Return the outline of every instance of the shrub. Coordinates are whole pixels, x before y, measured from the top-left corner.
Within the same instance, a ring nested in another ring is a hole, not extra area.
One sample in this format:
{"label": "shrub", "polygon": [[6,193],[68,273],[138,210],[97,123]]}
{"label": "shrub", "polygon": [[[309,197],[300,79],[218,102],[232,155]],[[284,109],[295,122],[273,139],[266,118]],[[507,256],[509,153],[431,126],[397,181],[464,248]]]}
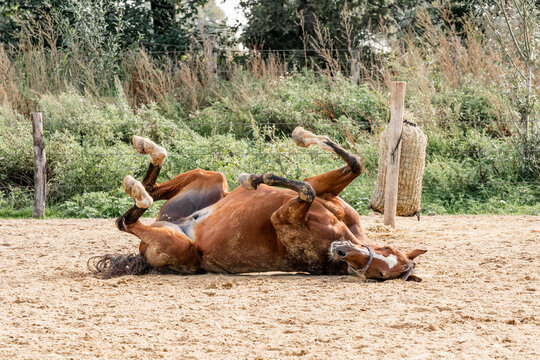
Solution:
{"label": "shrub", "polygon": [[[33,184],[33,151],[32,128],[32,123],[16,113],[6,105],[4,106],[0,105],[0,190],[11,185],[18,186],[28,186]],[[11,192],[14,188],[4,189]]]}
{"label": "shrub", "polygon": [[130,145],[123,143],[115,144],[106,148],[88,146],[84,146],[70,139],[70,133],[56,133],[51,136],[48,145],[48,153],[50,173],[50,179],[48,184],[49,198],[53,201],[62,201],[70,198],[85,191],[106,191],[120,186],[125,175],[129,174],[142,175],[149,160],[144,156],[139,156]]}
{"label": "shrub", "polygon": [[[338,78],[331,84],[327,79],[308,72],[280,79],[271,85],[263,86],[252,83],[240,90],[228,89],[227,95],[215,99],[213,105],[192,114],[188,120],[190,127],[203,136],[231,133],[239,138],[252,136],[251,129],[252,124],[259,126],[271,126],[278,132],[288,136],[296,126],[301,125],[316,131],[343,137],[343,129],[346,128],[357,135],[358,130],[371,130],[373,123],[385,121],[388,116],[388,111],[381,96],[367,85],[357,86],[344,78]],[[253,92],[247,95],[246,91]]]}
{"label": "shrub", "polygon": [[439,116],[441,124],[451,129],[457,127],[462,130],[466,130],[470,128],[482,129],[491,136],[502,137],[509,135],[510,133],[509,119],[507,119],[509,105],[508,102],[497,89],[479,83],[477,79],[467,78],[465,82],[461,87],[449,89],[443,88],[434,96],[434,107],[440,110]]}

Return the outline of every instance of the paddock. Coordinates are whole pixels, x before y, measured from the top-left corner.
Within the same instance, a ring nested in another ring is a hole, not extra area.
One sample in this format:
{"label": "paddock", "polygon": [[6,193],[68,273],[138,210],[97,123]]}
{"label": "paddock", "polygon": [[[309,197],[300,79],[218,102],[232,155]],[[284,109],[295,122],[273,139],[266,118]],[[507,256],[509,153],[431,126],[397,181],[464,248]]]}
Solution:
{"label": "paddock", "polygon": [[395,280],[379,283],[346,276],[315,276],[279,273],[236,275],[209,274],[190,276],[154,274],[101,280],[94,277],[85,269],[88,257],[107,253],[133,253],[137,251],[138,239],[115,228],[113,219],[0,220],[0,359],[63,358],[152,359],[331,359],[381,358],[536,359],[540,358],[540,264],[540,216],[426,216],[419,222],[412,218],[398,218],[396,231],[384,226],[380,216],[361,217],[364,228],[374,243],[392,245],[401,250],[424,248],[429,251],[417,260],[416,273],[425,280],[420,283]]}

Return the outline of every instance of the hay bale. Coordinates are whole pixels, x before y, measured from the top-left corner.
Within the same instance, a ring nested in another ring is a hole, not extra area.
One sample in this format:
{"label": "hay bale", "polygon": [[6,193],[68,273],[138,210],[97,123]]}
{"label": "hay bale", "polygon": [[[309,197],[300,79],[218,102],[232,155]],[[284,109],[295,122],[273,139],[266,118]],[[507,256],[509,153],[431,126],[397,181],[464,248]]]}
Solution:
{"label": "hay bale", "polygon": [[[426,137],[417,125],[410,121],[410,117],[407,116],[408,120],[404,121],[402,133],[400,165],[398,185],[397,216],[412,216],[420,213],[421,209],[420,201],[421,203],[422,184],[425,161],[425,150],[427,141]],[[388,144],[389,128],[387,127],[382,133],[379,142],[378,175],[370,202],[370,208],[380,213],[384,213],[384,195],[388,157]]]}

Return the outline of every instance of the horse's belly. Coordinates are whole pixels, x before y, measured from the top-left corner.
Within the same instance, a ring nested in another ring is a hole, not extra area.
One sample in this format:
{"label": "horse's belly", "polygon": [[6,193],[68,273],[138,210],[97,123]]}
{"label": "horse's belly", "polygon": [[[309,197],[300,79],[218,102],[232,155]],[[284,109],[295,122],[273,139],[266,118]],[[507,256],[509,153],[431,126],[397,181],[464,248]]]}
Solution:
{"label": "horse's belly", "polygon": [[237,217],[228,220],[223,218],[217,222],[209,216],[208,221],[196,230],[196,243],[201,253],[201,267],[210,272],[235,273],[272,271],[286,271],[286,255],[278,243],[277,237],[269,219],[261,220],[241,221],[242,217]]}
{"label": "horse's belly", "polygon": [[255,191],[237,189],[222,200],[212,206],[212,212],[195,229],[195,241],[201,253],[203,269],[212,272],[239,273],[250,272],[277,271],[292,271],[296,269],[290,269],[290,258],[285,249],[278,240],[276,232],[271,222],[271,216],[278,208],[295,195],[293,191],[266,187],[262,187]]}
{"label": "horse's belly", "polygon": [[242,234],[237,233],[228,235],[220,236],[204,241],[200,241],[198,245],[202,255],[201,263],[201,267],[209,272],[228,273],[262,272],[267,271],[287,271],[286,262],[278,250],[274,239],[263,236],[257,239],[248,239]]}

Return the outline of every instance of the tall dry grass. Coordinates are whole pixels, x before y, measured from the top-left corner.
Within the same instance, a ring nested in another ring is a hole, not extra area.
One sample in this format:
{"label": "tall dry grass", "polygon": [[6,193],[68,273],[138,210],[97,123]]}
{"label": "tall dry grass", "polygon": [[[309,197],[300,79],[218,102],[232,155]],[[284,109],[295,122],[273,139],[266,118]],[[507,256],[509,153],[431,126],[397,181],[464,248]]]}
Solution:
{"label": "tall dry grass", "polygon": [[[507,80],[510,70],[504,60],[505,54],[493,46],[491,40],[475,18],[466,19],[462,31],[457,31],[448,5],[439,5],[437,10],[444,23],[437,25],[433,23],[427,11],[421,8],[417,9],[418,32],[409,34],[406,38],[393,41],[390,46],[392,50],[389,56],[379,56],[381,64],[379,71],[380,76],[369,79],[383,85],[386,89],[392,80],[403,80],[407,82],[407,95],[415,100],[410,103],[421,122],[428,126],[448,127],[448,121],[454,121],[455,117],[450,116],[446,113],[447,109],[434,107],[433,100],[439,95],[463,88],[469,82],[479,83],[487,89],[500,89],[501,94],[507,85]],[[492,97],[491,104],[502,119],[511,109],[497,97]]]}
{"label": "tall dry grass", "polygon": [[[57,94],[68,91],[75,91],[98,97],[114,96],[117,89],[115,77],[122,83],[128,103],[135,109],[143,104],[156,103],[167,111],[173,111],[172,106],[180,105],[188,114],[209,105],[214,97],[235,95],[239,101],[246,100],[253,90],[242,75],[246,73],[270,86],[281,78],[288,75],[292,66],[282,56],[254,50],[242,61],[229,60],[225,55],[219,59],[218,77],[213,72],[212,45],[208,39],[193,43],[193,47],[183,54],[167,54],[158,58],[144,49],[102,54],[104,49],[92,46],[90,39],[72,39],[67,46],[58,46],[61,34],[49,20],[39,24],[29,23],[23,29],[17,46],[9,48],[0,45],[0,100],[25,116],[36,109],[36,103],[43,94]],[[439,15],[444,21],[443,26],[435,25],[426,11],[417,9],[419,33],[412,33],[406,38],[389,42],[390,53],[375,52],[372,56],[360,58],[361,82],[370,84],[380,92],[386,92],[391,80],[407,80],[411,109],[425,125],[446,126],[447,117],[444,110],[433,105],[433,99],[439,94],[450,89],[458,89],[471,78],[493,87],[503,88],[508,70],[503,61],[505,54],[491,45],[483,30],[474,18],[467,21],[462,32],[455,30],[449,7],[442,5],[438,7]],[[343,53],[335,49],[332,40],[322,26],[315,26],[315,36],[305,39],[305,45],[315,50],[318,60],[312,60],[309,66],[320,75],[331,79],[336,76],[348,75],[355,56],[354,36],[348,21],[349,12],[345,8],[342,14],[344,35],[348,40],[348,49]],[[501,108],[501,112],[508,111],[496,98],[493,106]],[[227,79],[225,87],[220,79]],[[538,68],[536,78],[540,77]]]}

